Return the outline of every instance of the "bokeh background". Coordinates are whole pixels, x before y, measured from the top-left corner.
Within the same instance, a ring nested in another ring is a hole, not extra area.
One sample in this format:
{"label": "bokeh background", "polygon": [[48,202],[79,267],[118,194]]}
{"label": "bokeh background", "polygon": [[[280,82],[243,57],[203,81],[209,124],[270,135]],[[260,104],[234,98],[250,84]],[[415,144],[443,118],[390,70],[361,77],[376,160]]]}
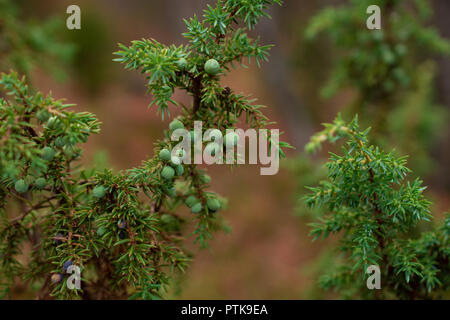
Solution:
{"label": "bokeh background", "polygon": [[[125,71],[121,65],[112,61],[118,43],[128,44],[132,39],[153,38],[166,44],[181,44],[185,41],[181,34],[184,30],[183,19],[201,13],[208,0],[153,0],[149,1],[129,0],[28,0],[21,3],[25,18],[44,19],[49,16],[58,16],[65,20],[67,5],[78,4],[82,11],[82,29],[78,31],[64,31],[65,40],[72,42],[78,47],[73,65],[66,70],[66,76],[57,78],[42,70],[34,70],[31,83],[44,92],[51,90],[54,96],[76,104],[75,110],[95,113],[102,122],[102,132],[88,141],[83,160],[86,164],[94,163],[120,170],[139,165],[141,161],[152,155],[153,144],[167,127],[170,120],[162,121],[153,109],[146,108],[152,98],[146,94],[144,77],[135,72]],[[290,160],[283,162],[279,174],[272,176],[259,176],[259,166],[240,166],[231,170],[226,166],[207,167],[213,179],[212,188],[228,199],[228,209],[223,213],[231,229],[231,233],[217,233],[209,249],[199,250],[193,243],[193,237],[188,243],[196,258],[186,274],[176,279],[170,297],[193,299],[288,299],[332,297],[332,293],[324,296],[317,289],[318,264],[326,268],[327,256],[323,254],[336,239],[314,243],[308,235],[310,218],[296,215],[304,176],[291,168],[299,168]],[[260,35],[262,42],[276,45],[271,51],[271,60],[259,69],[253,64],[247,69],[236,69],[222,81],[236,91],[251,94],[262,104],[268,106],[266,113],[285,134],[284,139],[296,147],[287,157],[294,158],[300,154],[309,137],[321,127],[321,123],[332,121],[339,110],[347,105],[355,94],[350,90],[344,90],[332,99],[321,99],[319,92],[328,77],[337,53],[325,38],[311,43],[304,40],[303,33],[310,18],[322,8],[344,2],[335,0],[285,0],[283,7],[271,8],[272,19],[264,19],[253,33]],[[431,148],[434,166],[424,180],[430,187],[427,195],[435,201],[434,209],[439,212],[449,209],[450,171],[448,166],[450,158],[449,127],[446,122],[442,133]],[[443,110],[450,108],[450,63],[448,58],[434,57],[437,68],[433,97]],[[435,13],[432,22],[444,37],[450,37],[450,0],[434,0]],[[171,107],[171,114],[176,115],[178,111],[176,107]],[[186,98],[176,93],[175,100]]]}

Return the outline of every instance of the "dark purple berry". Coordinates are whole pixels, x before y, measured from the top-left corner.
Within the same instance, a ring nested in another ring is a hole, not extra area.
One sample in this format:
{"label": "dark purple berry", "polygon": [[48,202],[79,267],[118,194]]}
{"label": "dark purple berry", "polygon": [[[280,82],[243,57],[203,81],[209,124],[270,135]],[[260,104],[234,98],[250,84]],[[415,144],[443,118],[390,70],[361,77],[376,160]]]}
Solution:
{"label": "dark purple berry", "polygon": [[54,242],[57,246],[63,243],[62,237],[63,238],[64,238],[63,234],[59,233],[57,234],[56,234]]}
{"label": "dark purple berry", "polygon": [[127,236],[127,232],[126,232],[123,230],[121,230],[118,235],[120,237],[118,238],[122,240],[125,239]]}
{"label": "dark purple berry", "polygon": [[67,272],[67,269],[73,264],[71,260],[66,261],[63,265],[63,271],[66,272]]}
{"label": "dark purple berry", "polygon": [[120,221],[119,219],[118,225],[117,223],[119,229],[123,229],[127,227],[127,223],[126,220],[121,219]]}

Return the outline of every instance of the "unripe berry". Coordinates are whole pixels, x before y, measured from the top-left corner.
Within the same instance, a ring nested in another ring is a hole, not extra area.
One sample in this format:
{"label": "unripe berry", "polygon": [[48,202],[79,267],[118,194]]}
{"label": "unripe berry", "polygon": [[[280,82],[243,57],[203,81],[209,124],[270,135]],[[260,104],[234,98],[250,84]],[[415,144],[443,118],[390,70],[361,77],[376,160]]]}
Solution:
{"label": "unripe berry", "polygon": [[201,203],[198,203],[194,204],[191,208],[191,212],[193,213],[197,213],[201,212],[202,208],[202,204]]}
{"label": "unripe berry", "polygon": [[22,179],[20,180],[18,180],[15,184],[15,190],[19,193],[24,193],[28,191],[28,184]]}
{"label": "unripe berry", "polygon": [[49,112],[46,110],[39,110],[36,114],[37,119],[42,122],[46,122],[50,117],[51,116]]}
{"label": "unripe berry", "polygon": [[172,187],[167,188],[166,191],[167,195],[172,198],[176,196],[176,191],[175,187],[172,186]]}
{"label": "unripe berry", "polygon": [[207,73],[211,75],[215,75],[219,73],[220,71],[220,66],[216,59],[210,59],[205,63],[204,68]]}
{"label": "unripe berry", "polygon": [[105,196],[106,192],[105,188],[102,186],[96,186],[93,190],[93,196],[98,199],[99,199]]}
{"label": "unripe berry", "polygon": [[209,175],[205,174],[199,176],[200,181],[204,184],[207,184],[211,182],[211,177]]}
{"label": "unripe berry", "polygon": [[66,142],[64,137],[57,137],[55,140],[55,146],[59,148],[63,148],[65,146]]}
{"label": "unripe berry", "polygon": [[233,147],[237,145],[239,140],[239,135],[236,133],[234,132],[230,132],[226,134],[223,141],[226,147]]}
{"label": "unripe berry", "polygon": [[55,155],[55,150],[54,152],[53,148],[47,146],[42,149],[42,158],[47,161],[52,161]]}
{"label": "unripe berry", "polygon": [[161,176],[166,180],[170,180],[174,177],[175,173],[175,172],[173,168],[169,166],[165,166],[162,170],[161,172]]}
{"label": "unripe berry", "polygon": [[47,184],[47,182],[45,178],[41,177],[37,179],[36,178],[35,185],[37,188],[41,189],[45,188],[45,187]]}
{"label": "unripe berry", "polygon": [[184,58],[180,58],[177,62],[178,63],[176,63],[178,67],[180,70],[184,70],[186,69],[188,65],[188,61]]}
{"label": "unripe berry", "polygon": [[47,127],[52,130],[57,129],[61,126],[61,124],[60,120],[56,117],[50,117],[47,122]]}
{"label": "unripe berry", "polygon": [[63,271],[66,272],[67,272],[67,269],[73,264],[71,260],[66,261],[63,265]]}
{"label": "unripe berry", "polygon": [[159,153],[159,156],[161,160],[165,161],[169,161],[171,157],[171,155],[170,151],[166,149],[162,149]]}
{"label": "unripe berry", "polygon": [[175,168],[175,169],[177,176],[182,176],[184,173],[184,167],[180,164],[181,165],[177,165]]}
{"label": "unripe berry", "polygon": [[101,227],[97,229],[97,235],[101,237],[102,236],[106,233],[106,228],[102,227]]}
{"label": "unripe berry", "polygon": [[194,196],[192,195],[186,198],[185,202],[188,207],[191,207],[200,201]]}
{"label": "unripe berry", "polygon": [[207,205],[208,209],[212,212],[215,212],[220,209],[220,203],[217,199],[213,198],[211,198],[207,200]]}
{"label": "unripe berry", "polygon": [[173,131],[177,129],[184,129],[184,126],[182,122],[177,119],[173,120],[169,125],[169,128],[172,132]]}

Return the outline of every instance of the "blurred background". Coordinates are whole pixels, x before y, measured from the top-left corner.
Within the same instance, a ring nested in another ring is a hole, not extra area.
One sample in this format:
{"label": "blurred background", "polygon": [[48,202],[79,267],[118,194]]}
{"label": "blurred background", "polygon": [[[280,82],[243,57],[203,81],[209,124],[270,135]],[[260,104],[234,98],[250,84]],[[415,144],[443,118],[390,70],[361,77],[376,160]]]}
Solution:
{"label": "blurred background", "polygon": [[[231,233],[217,233],[208,250],[199,250],[189,239],[188,244],[196,257],[185,275],[178,278],[169,296],[190,299],[294,299],[334,297],[317,291],[316,283],[320,267],[327,267],[327,248],[337,239],[315,242],[308,236],[311,216],[306,215],[299,200],[306,184],[314,185],[323,174],[319,169],[311,170],[311,165],[320,168],[327,152],[306,160],[302,154],[304,145],[312,134],[321,128],[321,123],[332,121],[339,112],[355,99],[354,88],[342,89],[330,99],[323,98],[320,92],[329,77],[338,56],[347,53],[338,50],[324,35],[312,41],[305,40],[304,32],[311,18],[323,8],[341,5],[347,1],[329,0],[284,0],[284,6],[270,9],[271,19],[263,19],[254,32],[264,43],[276,45],[271,51],[271,60],[259,69],[253,64],[247,69],[235,69],[222,82],[236,91],[254,95],[259,103],[268,106],[265,112],[285,134],[284,140],[289,142],[297,148],[288,152],[289,160],[284,161],[279,174],[272,176],[259,176],[259,166],[240,166],[232,170],[224,166],[208,167],[213,189],[228,199],[228,209],[223,213],[231,229]],[[51,90],[54,96],[76,104],[76,111],[88,111],[96,114],[102,123],[102,132],[88,141],[83,160],[86,164],[94,163],[111,166],[117,171],[139,165],[141,161],[152,155],[153,144],[167,127],[170,120],[161,121],[155,110],[146,108],[152,99],[146,93],[144,77],[137,72],[125,71],[121,65],[112,61],[118,42],[127,45],[132,39],[153,38],[165,44],[181,44],[186,42],[181,33],[185,31],[183,20],[201,12],[211,0],[153,0],[149,1],[129,0],[29,0],[20,2],[24,19],[43,20],[50,16],[60,17],[64,22],[68,5],[76,4],[81,7],[81,30],[62,30],[64,40],[73,43],[76,49],[72,64],[65,73],[55,76],[47,71],[36,69],[32,72],[32,84],[44,92]],[[450,105],[450,62],[448,56],[432,55],[426,58],[432,63],[431,90],[427,90],[427,97],[436,107],[433,112],[440,117],[439,133],[428,139],[422,161],[414,165],[429,187],[427,195],[433,200],[436,213],[448,210],[450,202],[450,132],[446,114]],[[450,0],[435,0],[430,2],[435,12],[430,21],[443,37],[450,37]],[[414,136],[405,136],[404,141],[416,141]],[[182,100],[186,98],[176,93],[175,100]],[[171,114],[176,115],[178,110],[172,106]],[[400,145],[399,150],[413,151]],[[419,109],[419,114],[432,111]],[[362,123],[370,123],[370,119],[363,119]]]}

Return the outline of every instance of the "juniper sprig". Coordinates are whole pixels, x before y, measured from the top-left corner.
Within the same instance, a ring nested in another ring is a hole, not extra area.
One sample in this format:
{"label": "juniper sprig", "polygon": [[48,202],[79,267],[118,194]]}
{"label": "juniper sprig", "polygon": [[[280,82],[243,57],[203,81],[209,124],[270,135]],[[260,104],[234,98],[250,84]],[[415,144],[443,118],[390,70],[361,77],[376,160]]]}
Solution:
{"label": "juniper sprig", "polygon": [[[139,70],[147,75],[147,86],[162,117],[169,116],[169,104],[179,105],[171,98],[175,88],[186,91],[192,98],[192,106],[182,105],[181,115],[171,122],[163,138],[155,143],[154,156],[135,168],[116,173],[111,170],[99,171],[85,168],[77,163],[82,154],[82,146],[90,135],[99,133],[99,123],[94,115],[85,112],[77,113],[70,111],[69,105],[33,90],[16,73],[2,74],[0,84],[9,98],[0,99],[0,296],[10,295],[18,278],[35,291],[37,298],[49,297],[94,299],[113,298],[156,299],[164,296],[171,278],[177,272],[183,272],[188,266],[192,255],[184,249],[185,238],[189,236],[187,225],[193,223],[195,241],[202,247],[206,247],[214,231],[225,228],[219,211],[226,203],[218,194],[208,190],[212,179],[194,164],[181,163],[183,152],[176,155],[172,153],[175,143],[170,138],[172,131],[181,128],[192,129],[194,120],[202,120],[204,128],[215,128],[219,130],[235,128],[241,116],[247,125],[254,128],[264,128],[271,124],[261,111],[262,106],[253,104],[253,100],[221,85],[219,80],[235,63],[242,64],[242,58],[254,59],[258,64],[268,59],[268,46],[250,38],[246,33],[265,15],[269,4],[280,4],[280,0],[227,0],[217,2],[216,7],[208,6],[201,21],[197,16],[185,21],[188,31],[183,35],[189,44],[166,46],[154,40],[133,41],[129,48],[121,44],[115,60],[124,64],[126,69]],[[72,290],[67,287],[69,265],[81,268],[81,289]],[[19,259],[25,242],[33,247],[25,263]],[[234,145],[237,137],[229,136],[224,143]],[[287,143],[281,142],[280,147],[290,147]],[[190,213],[181,210],[185,204]]]}
{"label": "juniper sprig", "polygon": [[[373,103],[383,104],[388,97],[397,98],[406,90],[410,89],[416,72],[415,67],[432,54],[450,55],[450,43],[439,35],[435,28],[428,25],[432,12],[430,1],[426,0],[411,1],[405,0],[349,0],[341,6],[323,9],[311,20],[305,32],[306,39],[314,39],[324,32],[339,50],[337,62],[328,83],[324,88],[322,94],[327,97],[334,95],[342,86],[349,86],[357,89],[361,96],[361,103],[367,106]],[[366,21],[369,16],[366,11],[370,5],[376,5],[380,7],[382,25],[380,30],[367,30]],[[422,52],[424,56],[415,57],[411,53],[415,51]]]}
{"label": "juniper sprig", "polygon": [[[342,147],[342,155],[332,154],[327,166],[328,172],[328,180],[321,183],[319,187],[308,188],[313,192],[305,199],[311,207],[323,207],[331,213],[321,217],[319,222],[313,223],[311,233],[315,239],[335,233],[343,234],[338,250],[343,252],[344,262],[331,272],[320,279],[321,286],[327,289],[333,288],[346,291],[351,297],[402,298],[440,298],[448,291],[450,284],[450,263],[449,258],[450,214],[446,216],[443,226],[431,232],[423,232],[417,237],[412,236],[412,232],[420,222],[431,221],[430,202],[422,195],[425,188],[420,180],[407,181],[407,176],[411,171],[406,166],[406,157],[397,157],[393,151],[388,153],[369,143],[369,129],[360,132],[357,116],[348,124],[339,117],[331,124],[326,124],[324,130],[313,136],[306,148],[310,151],[317,150],[325,140],[334,142],[340,139],[346,140],[346,144]],[[368,265],[378,265],[381,270],[382,290],[367,290],[365,278]]]}

